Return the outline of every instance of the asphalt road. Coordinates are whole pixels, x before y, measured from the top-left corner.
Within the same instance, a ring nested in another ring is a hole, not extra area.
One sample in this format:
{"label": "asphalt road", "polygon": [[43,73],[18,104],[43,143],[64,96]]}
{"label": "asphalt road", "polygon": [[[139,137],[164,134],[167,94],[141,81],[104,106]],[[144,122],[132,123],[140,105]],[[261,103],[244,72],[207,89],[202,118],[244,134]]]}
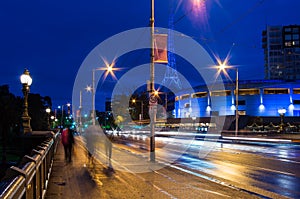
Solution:
{"label": "asphalt road", "polygon": [[[253,197],[280,198],[300,198],[300,145],[290,144],[263,143],[257,144],[242,144],[215,142],[200,140],[196,140],[189,138],[178,138],[160,137],[156,139],[156,160],[169,163],[169,167],[192,176],[196,179],[204,179],[216,185],[215,188],[206,189],[212,192],[226,196],[232,197],[233,190],[238,190],[239,192],[248,193]],[[125,149],[133,153],[139,154],[145,157],[149,155],[147,150],[148,146],[148,141],[147,137],[141,136],[124,137],[122,144],[114,144],[114,149]],[[192,180],[192,178],[187,179],[181,176],[182,179],[185,183],[195,187],[203,187],[203,183],[198,185],[196,180]],[[219,192],[219,186],[229,188],[230,192]],[[174,179],[173,174],[169,175],[165,173],[157,175],[167,176],[166,178]],[[183,185],[169,185],[174,189],[180,189]],[[133,168],[132,172],[136,172]],[[122,161],[118,164],[123,164]]]}

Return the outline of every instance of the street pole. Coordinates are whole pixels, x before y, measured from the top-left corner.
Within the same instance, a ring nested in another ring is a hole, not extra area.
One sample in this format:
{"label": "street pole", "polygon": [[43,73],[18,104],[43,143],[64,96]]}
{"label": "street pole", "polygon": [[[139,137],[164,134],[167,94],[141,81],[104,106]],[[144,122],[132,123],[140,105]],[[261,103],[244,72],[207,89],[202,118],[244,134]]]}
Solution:
{"label": "street pole", "polygon": [[143,120],[143,101],[141,99],[141,120]]}
{"label": "street pole", "polygon": [[[151,134],[150,137],[150,160],[151,162],[155,162],[155,132],[156,112],[157,104],[156,106],[157,101],[155,99],[156,96],[153,95],[155,89],[154,84],[154,76],[155,72],[154,63],[154,0],[151,0],[151,15],[150,19],[151,35],[151,54],[150,73],[150,98],[149,103],[150,123]],[[155,100],[151,102],[151,97],[155,98],[153,99]]]}
{"label": "street pole", "polygon": [[50,122],[50,117],[51,109],[50,108],[46,108],[47,118],[47,130],[50,130],[51,129]]}
{"label": "street pole", "polygon": [[82,92],[80,89],[80,98],[79,113],[79,130],[80,136],[82,133],[82,112],[81,114],[82,110]]}
{"label": "street pole", "polygon": [[26,134],[32,132],[31,126],[30,123],[31,118],[30,117],[28,113],[28,95],[30,90],[30,86],[32,83],[32,79],[28,70],[26,68],[23,73],[20,77],[20,80],[22,84],[22,90],[24,97],[23,109],[22,120],[23,133]]}
{"label": "street pole", "polygon": [[95,125],[95,69],[93,69],[92,72],[92,114],[91,112],[92,116],[92,123],[94,127]]}
{"label": "street pole", "polygon": [[63,115],[64,105],[62,105],[61,108],[61,128],[63,128]]}
{"label": "street pole", "polygon": [[238,107],[238,100],[239,90],[238,92],[239,88],[239,86],[238,79],[239,81],[238,76],[238,68],[234,68],[236,69],[236,93],[235,91],[236,97],[236,110],[235,117],[236,121],[235,126],[235,135],[237,138],[238,132],[238,125],[239,127],[238,122],[239,118]]}
{"label": "street pole", "polygon": [[28,84],[23,84],[23,89],[22,89],[24,97],[24,105],[23,103],[24,110],[22,116],[22,118],[23,122],[22,122],[24,134],[26,134],[32,131],[30,123],[31,118],[28,113],[28,98],[29,88]]}

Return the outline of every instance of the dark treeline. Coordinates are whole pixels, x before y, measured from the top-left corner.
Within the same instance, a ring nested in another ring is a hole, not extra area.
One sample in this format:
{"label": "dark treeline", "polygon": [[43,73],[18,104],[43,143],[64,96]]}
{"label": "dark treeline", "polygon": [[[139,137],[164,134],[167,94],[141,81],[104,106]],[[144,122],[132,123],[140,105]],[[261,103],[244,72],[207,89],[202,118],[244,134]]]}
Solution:
{"label": "dark treeline", "polygon": [[[12,149],[17,149],[19,145],[16,141],[16,138],[22,135],[22,125],[23,103],[23,96],[16,96],[9,91],[9,85],[2,85],[0,88],[0,142],[1,162],[5,164],[9,160],[7,150]],[[48,121],[47,119],[48,115],[45,110],[47,108],[52,106],[51,98],[47,96],[43,97],[38,94],[32,94],[30,93],[28,97],[28,112],[31,119],[31,126],[33,131],[38,130],[47,130],[48,126]]]}

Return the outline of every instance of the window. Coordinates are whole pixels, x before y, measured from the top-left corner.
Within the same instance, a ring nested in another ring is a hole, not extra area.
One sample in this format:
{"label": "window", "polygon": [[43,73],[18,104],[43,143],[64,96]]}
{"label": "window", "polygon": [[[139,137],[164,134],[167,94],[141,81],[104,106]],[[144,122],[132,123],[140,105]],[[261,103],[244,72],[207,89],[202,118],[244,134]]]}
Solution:
{"label": "window", "polygon": [[299,32],[299,28],[297,27],[295,28],[293,28],[293,33],[298,33]]}
{"label": "window", "polygon": [[190,104],[189,103],[185,103],[184,106],[184,108],[190,108]]}
{"label": "window", "polygon": [[211,92],[211,96],[227,96],[231,95],[231,91],[229,90],[221,90],[217,91],[213,91]]}
{"label": "window", "polygon": [[252,88],[254,89],[239,89],[239,95],[259,95],[260,94],[260,90],[256,88]]}
{"label": "window", "polygon": [[286,48],[287,47],[291,47],[292,45],[292,41],[288,41],[286,42],[285,43]]}
{"label": "window", "polygon": [[238,105],[246,105],[246,101],[244,100],[239,100],[238,103]]}
{"label": "window", "polygon": [[291,40],[292,38],[291,34],[286,34],[285,36],[285,40]]}
{"label": "window", "polygon": [[180,99],[181,97],[181,100],[188,99],[190,96],[190,94],[184,94],[186,95],[181,95]]}
{"label": "window", "polygon": [[192,98],[200,98],[207,97],[207,92],[199,92],[192,94]]}
{"label": "window", "polygon": [[293,93],[296,94],[300,94],[300,88],[293,88]]}
{"label": "window", "polygon": [[265,88],[264,90],[264,94],[288,94],[290,93],[288,88]]}
{"label": "window", "polygon": [[295,105],[299,105],[300,104],[300,100],[293,100],[293,104]]}
{"label": "window", "polygon": [[285,32],[291,32],[291,28],[285,28]]}

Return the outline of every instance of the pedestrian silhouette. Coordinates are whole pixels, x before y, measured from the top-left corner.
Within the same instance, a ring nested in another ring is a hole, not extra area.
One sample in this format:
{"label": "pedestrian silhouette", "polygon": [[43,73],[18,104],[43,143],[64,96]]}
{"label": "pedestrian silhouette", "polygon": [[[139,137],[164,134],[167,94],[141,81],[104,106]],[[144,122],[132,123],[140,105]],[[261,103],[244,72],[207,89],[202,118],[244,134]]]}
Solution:
{"label": "pedestrian silhouette", "polygon": [[84,137],[86,142],[86,146],[88,159],[88,165],[94,165],[94,160],[96,145],[99,140],[99,136],[101,135],[99,127],[95,125],[91,125],[85,130]]}
{"label": "pedestrian silhouette", "polygon": [[74,141],[73,131],[69,128],[68,127],[64,129],[63,128],[61,135],[61,139],[64,149],[65,157],[65,161],[70,162],[72,161],[72,153]]}
{"label": "pedestrian silhouette", "polygon": [[104,137],[105,146],[106,158],[106,162],[109,170],[113,170],[112,163],[111,165],[112,150],[112,146],[113,134],[107,134],[105,129],[103,129],[103,131],[106,136],[107,137]]}

